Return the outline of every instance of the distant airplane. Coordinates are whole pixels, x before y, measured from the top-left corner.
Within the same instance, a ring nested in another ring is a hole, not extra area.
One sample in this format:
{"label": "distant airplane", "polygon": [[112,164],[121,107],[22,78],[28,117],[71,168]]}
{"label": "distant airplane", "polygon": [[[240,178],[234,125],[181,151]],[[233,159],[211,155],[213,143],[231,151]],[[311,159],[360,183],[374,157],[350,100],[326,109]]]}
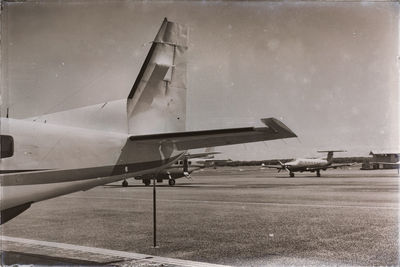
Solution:
{"label": "distant airplane", "polygon": [[290,177],[295,177],[294,172],[302,172],[307,171],[312,172],[316,172],[317,177],[320,177],[320,171],[325,170],[329,168],[333,168],[335,169],[339,167],[347,166],[351,166],[351,164],[332,164],[333,160],[333,152],[347,152],[343,150],[328,150],[326,151],[317,151],[320,153],[328,153],[326,159],[324,158],[313,159],[307,158],[301,158],[291,161],[284,163],[279,162],[281,165],[265,165],[265,167],[278,169],[278,172],[285,170],[289,173]]}
{"label": "distant airplane", "polygon": [[0,161],[1,223],[5,223],[30,207],[33,203],[78,191],[87,190],[96,186],[150,173],[155,173],[170,166],[184,157],[187,150],[208,147],[296,137],[294,133],[280,121],[274,118],[262,119],[266,127],[252,127],[196,131],[185,131],[186,103],[186,64],[185,53],[188,47],[188,27],[164,19],[141,68],[127,99],[117,100],[72,110],[49,114],[44,114],[36,118],[24,119],[1,118],[1,157]]}
{"label": "distant airplane", "polygon": [[[142,180],[145,186],[149,186],[152,179],[156,179],[158,183],[164,180],[168,180],[168,184],[173,187],[176,183],[175,179],[184,178],[182,177],[190,178],[191,173],[205,167],[205,164],[201,164],[197,162],[189,160],[191,159],[200,158],[209,159],[214,157],[212,156],[221,152],[207,152],[192,154],[186,153],[182,159],[176,161],[174,164],[158,173],[152,173],[134,177],[134,179],[138,180]],[[127,179],[122,182],[122,187],[127,187],[128,185]]]}

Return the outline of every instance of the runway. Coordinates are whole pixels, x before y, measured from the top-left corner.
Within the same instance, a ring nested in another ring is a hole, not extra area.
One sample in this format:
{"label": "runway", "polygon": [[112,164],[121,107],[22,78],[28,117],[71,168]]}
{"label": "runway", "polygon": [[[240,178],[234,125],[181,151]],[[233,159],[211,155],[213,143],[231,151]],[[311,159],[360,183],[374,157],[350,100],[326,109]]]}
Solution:
{"label": "runway", "polygon": [[[309,173],[296,174],[296,178],[288,178],[286,173],[255,167],[242,167],[209,169],[193,174],[193,180],[179,179],[175,188],[162,183],[157,189],[158,248],[152,248],[152,188],[143,186],[140,181],[129,180],[131,186],[124,188],[116,183],[34,204],[30,209],[2,227],[2,234],[10,239],[2,242],[3,260],[8,264],[18,263],[61,264],[137,266],[194,266],[195,262],[240,266],[281,265],[395,265],[399,264],[398,201],[399,183],[396,170],[361,171],[355,168],[351,169],[330,170],[321,173],[322,178]],[[36,241],[35,245],[15,241],[14,237]],[[91,253],[98,251],[114,251],[115,255]],[[52,242],[48,246],[40,245],[40,242]],[[130,253],[131,258],[122,257],[123,253]],[[62,243],[63,248],[51,246]],[[70,245],[77,249],[65,249]]]}

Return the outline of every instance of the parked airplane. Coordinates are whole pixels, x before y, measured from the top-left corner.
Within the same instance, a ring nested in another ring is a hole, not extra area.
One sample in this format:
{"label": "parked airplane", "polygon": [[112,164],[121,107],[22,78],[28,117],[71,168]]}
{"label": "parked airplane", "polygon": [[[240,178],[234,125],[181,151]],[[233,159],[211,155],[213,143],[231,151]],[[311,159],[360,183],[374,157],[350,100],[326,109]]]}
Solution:
{"label": "parked airplane", "polygon": [[[139,176],[133,178],[137,180],[142,180],[145,186],[149,186],[152,179],[156,179],[160,184],[164,180],[168,180],[168,184],[173,187],[176,183],[175,179],[184,178],[182,177],[190,178],[191,173],[195,171],[205,167],[205,165],[191,160],[189,159],[202,158],[207,158],[207,159],[211,158],[216,154],[220,154],[220,152],[205,152],[201,153],[192,154],[186,153],[182,159],[176,161],[174,164],[158,173],[152,173],[146,174]],[[127,187],[128,183],[126,179],[122,183],[122,187]]]}
{"label": "parked airplane", "polygon": [[290,175],[290,177],[295,177],[294,172],[302,172],[307,171],[312,172],[316,172],[317,177],[320,177],[320,171],[325,170],[329,168],[333,168],[335,169],[339,167],[347,166],[351,166],[351,164],[338,164],[334,165],[332,164],[333,160],[333,152],[346,152],[343,150],[329,150],[327,151],[318,151],[319,153],[323,153],[327,152],[327,158],[320,158],[316,159],[304,158],[295,159],[295,160],[284,163],[279,162],[281,165],[265,165],[265,167],[278,169],[278,173],[282,170],[286,170]]}
{"label": "parked airplane", "polygon": [[1,157],[0,161],[1,223],[7,222],[30,207],[33,203],[78,191],[148,173],[156,173],[184,157],[186,150],[200,148],[296,137],[294,133],[280,121],[274,118],[262,119],[266,127],[252,127],[198,131],[185,131],[186,101],[186,65],[185,54],[188,42],[188,31],[186,26],[171,22],[165,19],[153,42],[127,99],[118,100],[51,114],[45,114],[38,117],[24,120],[8,118],[1,118]]}

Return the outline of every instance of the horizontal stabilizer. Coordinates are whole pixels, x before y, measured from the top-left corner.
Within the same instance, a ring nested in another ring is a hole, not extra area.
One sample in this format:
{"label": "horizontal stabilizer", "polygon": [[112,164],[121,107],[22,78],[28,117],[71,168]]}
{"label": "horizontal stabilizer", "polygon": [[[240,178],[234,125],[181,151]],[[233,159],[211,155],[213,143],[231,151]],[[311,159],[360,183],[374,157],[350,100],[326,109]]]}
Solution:
{"label": "horizontal stabilizer", "polygon": [[160,144],[171,143],[180,151],[191,149],[201,148],[213,146],[220,146],[271,140],[295,137],[297,137],[288,127],[278,120],[274,118],[262,119],[262,121],[267,127],[251,127],[237,128],[213,130],[181,132],[145,135],[131,136],[129,141],[144,143],[148,142],[154,144],[155,142]]}

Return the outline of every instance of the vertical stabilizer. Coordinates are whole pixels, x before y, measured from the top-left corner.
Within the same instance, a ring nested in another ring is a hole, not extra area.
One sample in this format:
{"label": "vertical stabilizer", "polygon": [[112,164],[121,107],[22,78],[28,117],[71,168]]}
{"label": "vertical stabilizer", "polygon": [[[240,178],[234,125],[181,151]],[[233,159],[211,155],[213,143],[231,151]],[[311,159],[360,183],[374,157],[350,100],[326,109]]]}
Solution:
{"label": "vertical stabilizer", "polygon": [[325,150],[321,151],[316,151],[319,153],[328,153],[327,156],[326,161],[327,159],[328,163],[332,163],[333,161],[333,156],[334,152],[347,152],[344,150]]}
{"label": "vertical stabilizer", "polygon": [[186,110],[186,61],[185,54],[188,44],[188,30],[187,26],[171,22],[165,18],[153,42],[149,52],[142,66],[137,78],[127,99],[127,110],[128,128],[129,134],[137,135],[148,134],[173,132],[185,130]]}
{"label": "vertical stabilizer", "polygon": [[333,154],[334,152],[333,151],[329,151],[327,155],[327,160],[330,164],[333,160]]}

